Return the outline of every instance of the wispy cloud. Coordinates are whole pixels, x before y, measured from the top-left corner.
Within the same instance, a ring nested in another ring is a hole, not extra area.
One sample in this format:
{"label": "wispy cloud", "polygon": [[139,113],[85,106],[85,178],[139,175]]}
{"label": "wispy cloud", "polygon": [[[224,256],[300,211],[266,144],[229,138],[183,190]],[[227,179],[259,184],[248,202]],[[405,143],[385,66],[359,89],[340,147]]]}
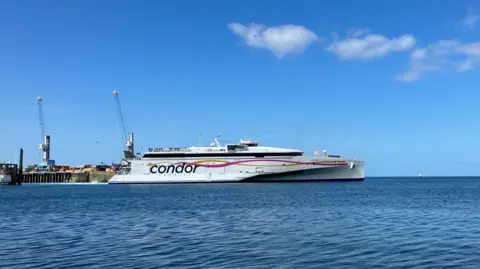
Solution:
{"label": "wispy cloud", "polygon": [[466,17],[462,19],[462,25],[467,28],[472,29],[476,26],[475,25],[480,18],[480,16],[473,7],[469,7],[468,10]]}
{"label": "wispy cloud", "polygon": [[276,26],[267,28],[265,25],[252,23],[247,25],[243,25],[238,23],[231,23],[227,26],[234,34],[242,38],[246,45],[252,48],[257,48],[270,50],[274,55],[280,59],[289,54],[302,54],[309,45],[321,39],[312,31],[302,26],[292,25],[293,24]]}
{"label": "wispy cloud", "polygon": [[[350,28],[344,38],[333,32],[333,40],[325,47],[325,51],[332,53],[342,60],[352,60],[357,59],[366,60],[383,57],[393,53],[410,52],[409,67],[405,72],[396,76],[395,80],[406,82],[414,82],[429,73],[456,72],[463,72],[480,67],[480,42],[466,43],[454,40],[444,40],[436,41],[424,47],[417,47],[417,40],[412,34],[406,34],[395,36],[387,36],[371,32],[369,28],[361,29],[351,29]],[[248,24],[231,23],[227,26],[235,35],[239,36],[246,45],[252,48],[269,50],[280,59],[290,54],[301,54],[315,42],[324,40],[312,31],[302,26],[289,24],[268,27],[264,25],[252,23]],[[467,16],[462,19],[462,26],[472,29],[480,18],[479,13],[469,6]]]}
{"label": "wispy cloud", "polygon": [[480,42],[472,43],[463,43],[453,40],[443,40],[433,43],[424,48],[418,48],[414,50],[410,56],[410,67],[408,71],[397,76],[396,79],[401,81],[408,82],[416,81],[426,74],[436,72],[464,72],[476,68],[480,66]]}
{"label": "wispy cloud", "polygon": [[390,53],[404,51],[412,49],[416,43],[416,39],[411,35],[403,35],[398,37],[392,38],[377,34],[369,34],[370,30],[368,29],[360,29],[350,32],[345,39],[338,38],[338,35],[334,33],[334,41],[325,49],[344,60],[355,59],[368,59],[385,56]]}

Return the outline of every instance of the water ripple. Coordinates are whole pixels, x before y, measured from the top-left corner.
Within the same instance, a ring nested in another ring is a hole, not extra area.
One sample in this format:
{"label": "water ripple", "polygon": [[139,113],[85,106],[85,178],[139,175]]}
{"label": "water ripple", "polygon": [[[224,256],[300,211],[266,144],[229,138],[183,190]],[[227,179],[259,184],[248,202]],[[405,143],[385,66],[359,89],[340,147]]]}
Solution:
{"label": "water ripple", "polygon": [[252,184],[180,186],[28,185],[0,188],[3,200],[11,202],[0,204],[0,243],[3,253],[0,257],[0,267],[13,268],[326,268],[480,268],[480,178],[408,179],[372,179],[362,183],[302,184]]}

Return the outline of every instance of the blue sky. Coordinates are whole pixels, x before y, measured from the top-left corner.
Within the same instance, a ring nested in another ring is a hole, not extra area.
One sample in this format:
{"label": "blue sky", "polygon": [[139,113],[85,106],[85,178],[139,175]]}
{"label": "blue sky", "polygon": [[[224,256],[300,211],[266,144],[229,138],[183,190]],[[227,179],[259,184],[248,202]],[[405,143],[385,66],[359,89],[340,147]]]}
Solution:
{"label": "blue sky", "polygon": [[480,127],[478,120],[480,49],[480,5],[475,1],[404,0],[400,1],[194,1],[106,1],[24,1],[0,2],[0,79],[2,127],[0,134],[0,159],[12,159],[20,147],[24,147],[26,164],[40,162],[39,144],[40,140],[36,96],[43,96],[46,128],[52,139],[52,157],[57,163],[76,164],[119,161],[123,144],[111,90],[118,89],[127,130],[135,132],[137,151],[142,147],[183,146],[198,144],[198,133],[202,134],[202,142],[207,145],[219,133],[221,142],[237,142],[240,138],[257,140],[264,145],[298,148],[308,153],[326,148],[331,152],[366,160],[366,176],[439,175],[479,175]]}

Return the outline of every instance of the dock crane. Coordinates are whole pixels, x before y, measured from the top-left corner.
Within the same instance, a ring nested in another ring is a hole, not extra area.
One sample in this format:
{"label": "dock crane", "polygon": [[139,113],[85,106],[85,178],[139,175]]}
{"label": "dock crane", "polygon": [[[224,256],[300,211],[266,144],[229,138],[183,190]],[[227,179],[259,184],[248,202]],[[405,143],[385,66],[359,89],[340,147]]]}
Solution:
{"label": "dock crane", "polygon": [[130,160],[135,158],[134,151],[134,134],[131,132],[127,134],[124,121],[123,119],[123,115],[121,109],[118,93],[116,90],[113,90],[114,99],[117,111],[117,114],[120,126],[121,136],[122,141],[126,147],[124,151],[125,160]]}
{"label": "dock crane", "polygon": [[45,125],[43,109],[43,99],[39,96],[37,99],[38,105],[39,119],[41,138],[42,143],[38,146],[42,151],[42,162],[37,166],[42,167],[46,167],[50,165],[54,165],[54,160],[50,160],[50,135],[46,135],[45,129]]}

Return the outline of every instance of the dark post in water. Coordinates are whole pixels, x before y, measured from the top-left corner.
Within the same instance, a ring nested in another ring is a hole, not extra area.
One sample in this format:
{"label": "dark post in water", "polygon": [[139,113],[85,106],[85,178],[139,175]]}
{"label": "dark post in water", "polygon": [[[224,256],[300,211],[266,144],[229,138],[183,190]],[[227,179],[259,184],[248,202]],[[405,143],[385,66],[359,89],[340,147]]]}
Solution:
{"label": "dark post in water", "polygon": [[16,182],[17,185],[21,185],[22,184],[23,174],[23,148],[20,149],[19,164]]}

